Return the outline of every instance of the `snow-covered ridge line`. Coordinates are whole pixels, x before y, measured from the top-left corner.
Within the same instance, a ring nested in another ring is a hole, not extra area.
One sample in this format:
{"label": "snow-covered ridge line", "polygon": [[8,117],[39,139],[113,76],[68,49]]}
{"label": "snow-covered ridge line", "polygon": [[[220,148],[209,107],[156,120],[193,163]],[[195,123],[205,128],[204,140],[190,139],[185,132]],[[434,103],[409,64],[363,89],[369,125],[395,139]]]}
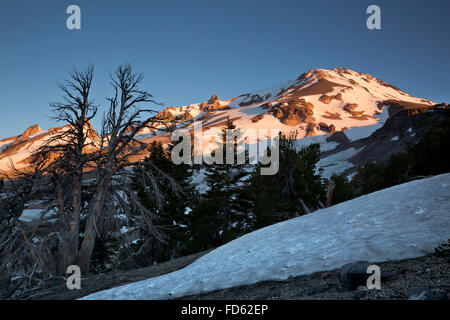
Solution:
{"label": "snow-covered ridge line", "polygon": [[[369,136],[372,132],[381,127],[390,115],[387,111],[390,104],[399,103],[406,108],[432,107],[435,103],[425,99],[414,97],[370,75],[342,68],[335,68],[331,70],[319,69],[310,71],[293,80],[261,90],[258,90],[224,101],[214,94],[209,101],[178,107],[169,107],[155,116],[160,120],[164,120],[175,127],[190,130],[194,129],[194,121],[202,121],[205,136],[216,137],[227,118],[232,119],[235,125],[244,132],[251,130],[269,130],[274,129],[288,135],[292,132],[298,132],[298,139],[314,136],[321,136],[344,130],[351,141]],[[64,128],[54,128],[44,132],[37,126],[31,126],[22,135],[0,140],[0,169],[7,172],[11,170],[11,161],[17,169],[23,169],[30,165],[32,152],[41,146],[48,138]],[[159,129],[167,127],[159,122],[154,124],[155,128],[142,130],[136,138],[146,143],[157,140],[169,143],[170,135]],[[203,144],[204,150],[209,150],[211,143],[209,137]]]}
{"label": "snow-covered ridge line", "polygon": [[341,204],[255,231],[216,249],[185,268],[165,275],[91,294],[83,299],[168,299],[271,280],[284,280],[291,276],[297,276],[335,269],[349,262],[360,260],[379,262],[414,258],[432,253],[436,246],[450,238],[450,173],[396,186],[354,199]]}

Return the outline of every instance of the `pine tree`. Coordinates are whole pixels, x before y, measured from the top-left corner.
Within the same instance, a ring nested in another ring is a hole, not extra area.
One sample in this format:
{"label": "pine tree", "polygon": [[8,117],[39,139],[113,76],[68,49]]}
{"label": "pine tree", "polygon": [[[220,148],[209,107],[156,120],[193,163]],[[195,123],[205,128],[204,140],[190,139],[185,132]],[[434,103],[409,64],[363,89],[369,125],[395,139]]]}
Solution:
{"label": "pine tree", "polygon": [[221,235],[219,231],[219,222],[217,213],[220,209],[220,203],[214,202],[213,200],[201,198],[200,195],[195,201],[193,205],[192,212],[189,213],[187,221],[189,233],[189,238],[186,244],[190,251],[189,254],[196,253],[220,246],[222,243]]}
{"label": "pine tree", "polygon": [[[133,182],[133,186],[137,192],[143,206],[159,215],[157,225],[166,236],[164,243],[154,238],[146,232],[144,223],[139,226],[141,239],[133,245],[140,253],[140,257],[137,258],[141,265],[155,261],[160,262],[168,260],[176,256],[181,256],[187,253],[185,246],[188,234],[187,227],[187,215],[194,197],[194,189],[190,184],[192,173],[191,165],[185,164],[175,165],[170,158],[170,151],[173,146],[170,146],[166,152],[160,142],[153,142],[149,148],[150,155],[144,161],[145,170],[146,170],[156,177],[158,173],[155,167],[173,178],[181,191],[177,194],[174,193],[171,187],[167,184],[165,179],[158,180],[158,188],[163,193],[162,206],[158,208],[158,199],[151,198],[143,189],[145,187],[140,183],[139,172],[135,172],[135,178]],[[142,250],[142,245],[147,243],[146,249]]]}
{"label": "pine tree", "polygon": [[[258,229],[274,223],[311,212],[319,206],[319,202],[324,200],[325,194],[325,183],[321,177],[316,171],[316,165],[320,158],[320,146],[317,144],[312,144],[307,147],[297,151],[295,147],[295,134],[288,137],[280,133],[279,140],[279,169],[277,174],[271,176],[267,175],[261,175],[261,164],[257,165],[249,180],[249,184],[245,189],[241,197],[247,201],[247,210],[254,215],[255,219],[253,228]],[[271,152],[269,148],[267,152]]]}
{"label": "pine tree", "polygon": [[[243,233],[247,224],[248,217],[242,213],[242,209],[238,200],[241,189],[240,181],[244,176],[248,174],[244,169],[244,164],[237,163],[238,153],[242,151],[237,147],[241,142],[243,135],[242,131],[234,125],[233,121],[228,119],[220,134],[221,141],[213,154],[214,157],[220,150],[224,156],[226,155],[227,147],[231,145],[234,159],[234,164],[227,164],[225,160],[223,164],[214,163],[206,166],[206,182],[209,188],[208,192],[204,195],[204,199],[198,204],[192,215],[193,239],[204,243],[201,248],[205,249],[226,243],[234,239]],[[194,229],[198,229],[199,233]]]}

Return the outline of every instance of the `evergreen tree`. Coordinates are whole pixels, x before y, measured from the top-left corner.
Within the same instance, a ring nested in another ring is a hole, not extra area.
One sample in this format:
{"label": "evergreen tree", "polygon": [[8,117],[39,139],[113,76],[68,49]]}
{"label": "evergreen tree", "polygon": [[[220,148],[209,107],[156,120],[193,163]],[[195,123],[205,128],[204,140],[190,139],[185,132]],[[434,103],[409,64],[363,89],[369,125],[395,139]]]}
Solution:
{"label": "evergreen tree", "polygon": [[242,213],[242,209],[238,200],[241,190],[240,181],[244,176],[248,174],[244,169],[244,164],[237,163],[238,153],[245,150],[239,150],[238,146],[243,136],[242,131],[234,125],[233,121],[228,119],[220,134],[221,140],[218,147],[213,153],[213,158],[220,150],[224,157],[226,156],[227,148],[233,152],[234,164],[227,164],[224,158],[223,164],[214,163],[206,166],[206,179],[209,189],[202,200],[198,202],[197,206],[191,215],[192,241],[197,242],[196,246],[206,249],[229,242],[242,234],[248,224],[248,217]]}
{"label": "evergreen tree", "polygon": [[[145,170],[156,177],[158,176],[158,170],[160,170],[174,179],[180,189],[179,193],[175,194],[164,178],[157,179],[158,187],[163,194],[162,205],[160,209],[158,209],[157,199],[152,198],[143,190],[144,186],[140,183],[139,172],[135,172],[135,177],[133,185],[143,206],[150,210],[158,215],[158,226],[167,237],[163,243],[146,232],[144,225],[137,222],[141,239],[132,245],[140,252],[136,258],[139,264],[144,265],[153,261],[162,262],[170,259],[175,256],[180,256],[186,254],[185,244],[188,236],[187,225],[187,215],[194,197],[194,189],[190,184],[192,173],[191,165],[185,164],[175,165],[170,158],[170,151],[173,146],[169,146],[167,153],[160,142],[153,142],[149,148],[150,155],[144,161]],[[144,249],[141,247],[146,244]]]}
{"label": "evergreen tree", "polygon": [[450,172],[450,110],[444,110],[444,116],[442,120],[438,122],[434,122],[429,130],[421,136],[418,142],[408,146],[406,151],[409,155],[411,165],[411,169],[408,173],[409,176],[419,175],[424,176],[440,174]]}
{"label": "evergreen tree", "polygon": [[255,216],[254,227],[256,229],[261,228],[271,224],[304,214],[317,207],[320,201],[324,199],[325,195],[325,184],[320,175],[316,173],[316,165],[320,158],[320,148],[319,144],[312,144],[307,147],[297,151],[295,147],[295,134],[288,137],[280,133],[279,140],[279,169],[277,174],[273,175],[261,175],[260,172],[262,165],[258,164],[255,170],[252,174],[248,185],[242,195],[243,199],[247,200],[247,209]]}
{"label": "evergreen tree", "polygon": [[194,202],[192,212],[189,213],[187,222],[189,233],[189,237],[187,245],[190,251],[189,254],[196,253],[220,246],[222,243],[219,224],[219,215],[217,213],[220,208],[220,204],[209,199],[200,198],[200,195]]}

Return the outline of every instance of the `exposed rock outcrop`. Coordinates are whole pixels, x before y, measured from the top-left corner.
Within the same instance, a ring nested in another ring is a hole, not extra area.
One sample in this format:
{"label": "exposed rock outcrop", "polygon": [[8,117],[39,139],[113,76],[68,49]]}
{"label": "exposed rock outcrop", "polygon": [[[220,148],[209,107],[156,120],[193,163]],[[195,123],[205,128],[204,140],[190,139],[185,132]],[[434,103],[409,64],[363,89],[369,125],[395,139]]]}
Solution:
{"label": "exposed rock outcrop", "polygon": [[325,104],[330,104],[333,99],[337,100],[342,101],[342,93],[339,93],[333,96],[324,94],[318,100]]}
{"label": "exposed rock outcrop", "polygon": [[258,95],[260,94],[248,95],[247,94],[247,98],[244,101],[239,104],[239,106],[246,106],[263,102],[264,101],[265,101],[271,97],[271,95],[270,93],[263,96]]}
{"label": "exposed rock outcrop", "polygon": [[264,114],[261,114],[257,115],[255,117],[251,118],[251,120],[253,123],[257,123],[258,122],[264,118]]}
{"label": "exposed rock outcrop", "polygon": [[316,134],[316,123],[312,122],[311,122],[307,124],[306,129],[305,137],[315,136]]}
{"label": "exposed rock outcrop", "polygon": [[290,126],[295,126],[302,123],[311,123],[315,121],[313,114],[314,105],[308,102],[303,99],[296,98],[288,102],[281,104],[276,105],[270,108],[269,111],[272,115],[280,120],[284,124]]}
{"label": "exposed rock outcrop", "polygon": [[345,111],[351,115],[351,118],[353,118],[357,120],[363,120],[361,121],[367,120],[370,118],[375,118],[372,116],[368,115],[363,112],[365,111],[356,111],[357,107],[358,109],[358,104],[352,103],[348,103],[350,104],[346,104],[343,109]]}
{"label": "exposed rock outcrop", "polygon": [[358,108],[358,104],[352,103],[348,103],[350,104],[346,104],[343,109],[345,111],[348,113],[352,114],[356,112],[354,111]]}
{"label": "exposed rock outcrop", "polygon": [[220,100],[218,96],[214,94],[211,97],[209,101],[201,103],[200,108],[203,111],[212,111],[226,109],[227,107],[226,105],[222,105]]}
{"label": "exposed rock outcrop", "polygon": [[332,124],[328,125],[326,123],[322,122],[321,121],[318,125],[318,129],[325,132],[329,133],[333,133],[337,130],[336,129],[335,125]]}
{"label": "exposed rock outcrop", "polygon": [[33,126],[28,127],[24,133],[22,135],[23,137],[27,137],[28,138],[41,130],[42,129],[38,126],[40,125],[31,125]]}
{"label": "exposed rock outcrop", "polygon": [[332,120],[342,120],[342,119],[339,113],[332,113],[328,111],[327,112],[326,110],[325,115],[323,115],[323,118],[326,118]]}
{"label": "exposed rock outcrop", "polygon": [[158,113],[155,117],[156,119],[161,120],[175,120],[174,115],[169,111],[173,109],[172,107],[169,107],[163,110],[163,111]]}
{"label": "exposed rock outcrop", "polygon": [[26,141],[30,139],[30,137],[39,132],[42,129],[37,125],[32,125],[26,129],[22,135],[18,136],[16,140],[11,146],[16,145],[24,141]]}
{"label": "exposed rock outcrop", "polygon": [[193,118],[192,114],[187,110],[183,113],[183,114],[179,116],[177,120],[181,121],[182,122],[190,120],[194,119]]}
{"label": "exposed rock outcrop", "polygon": [[336,132],[336,128],[335,125],[332,124],[328,126],[328,129],[329,133],[333,133]]}

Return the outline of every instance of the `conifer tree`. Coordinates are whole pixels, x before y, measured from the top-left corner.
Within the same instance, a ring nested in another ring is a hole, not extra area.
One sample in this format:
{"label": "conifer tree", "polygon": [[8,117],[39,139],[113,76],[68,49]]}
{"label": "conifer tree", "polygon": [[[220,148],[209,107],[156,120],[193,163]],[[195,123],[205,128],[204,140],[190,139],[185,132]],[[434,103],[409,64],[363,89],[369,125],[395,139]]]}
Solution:
{"label": "conifer tree", "polygon": [[[224,155],[223,163],[216,163],[206,166],[206,179],[209,189],[202,201],[198,203],[196,210],[192,213],[193,239],[197,239],[197,242],[204,242],[203,249],[207,249],[208,247],[220,245],[230,241],[241,235],[247,224],[247,216],[242,213],[242,209],[238,200],[241,189],[240,181],[244,176],[248,174],[244,169],[245,163],[245,150],[238,150],[243,138],[243,133],[240,129],[236,127],[232,120],[228,119],[220,134],[220,140],[219,145],[213,153],[213,158],[218,151]],[[233,163],[226,163],[225,157],[227,152],[232,151]],[[240,162],[238,160],[239,156],[244,156]],[[239,153],[244,151],[244,155]],[[194,229],[198,229],[199,233]]]}
{"label": "conifer tree", "polygon": [[[267,175],[261,175],[260,172],[262,165],[258,164],[252,174],[248,182],[248,186],[243,190],[242,198],[247,202],[247,211],[251,213],[254,217],[254,229],[261,228],[271,224],[308,213],[319,207],[325,196],[325,183],[321,177],[316,171],[316,165],[320,158],[320,146],[316,143],[297,151],[295,147],[295,134],[288,137],[280,133],[279,140],[279,170],[277,174],[271,176]],[[267,152],[271,152],[269,148]]]}
{"label": "conifer tree", "polygon": [[138,224],[140,229],[141,239],[135,243],[134,247],[140,252],[140,257],[137,258],[141,265],[154,261],[160,262],[168,260],[175,256],[184,255],[186,250],[185,245],[188,236],[186,221],[187,217],[186,213],[190,211],[190,203],[192,202],[194,189],[190,184],[190,180],[192,175],[192,168],[187,164],[174,165],[170,157],[171,145],[166,152],[160,142],[153,142],[149,148],[150,155],[144,161],[145,170],[156,177],[159,170],[172,177],[178,185],[181,191],[176,195],[164,179],[156,179],[159,189],[163,196],[161,207],[158,203],[158,199],[151,198],[145,190],[139,178],[139,172],[136,170],[133,185],[137,192],[143,206],[157,214],[158,218],[157,225],[165,236],[164,243],[154,238],[145,231],[145,224]]}

